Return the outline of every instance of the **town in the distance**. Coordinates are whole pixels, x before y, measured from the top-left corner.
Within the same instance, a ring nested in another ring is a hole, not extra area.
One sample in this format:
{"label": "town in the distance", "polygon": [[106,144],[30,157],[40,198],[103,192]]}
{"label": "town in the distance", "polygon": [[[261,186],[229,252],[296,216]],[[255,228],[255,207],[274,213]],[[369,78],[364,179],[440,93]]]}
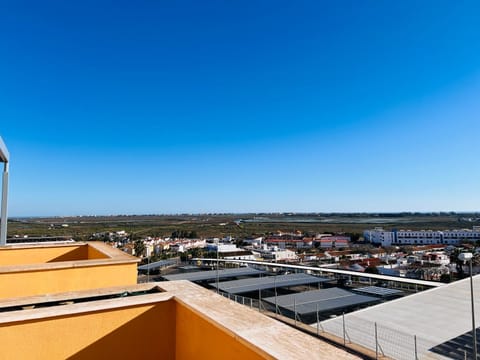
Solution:
{"label": "town in the distance", "polygon": [[158,267],[149,267],[153,275],[166,271],[171,272],[180,264],[186,262],[198,262],[203,259],[241,260],[250,261],[263,261],[296,265],[314,266],[434,281],[448,282],[465,277],[467,265],[458,259],[458,254],[466,250],[474,253],[474,271],[477,271],[480,247],[480,214],[459,214],[449,213],[350,214],[297,214],[293,213],[271,214],[200,214],[129,216],[97,216],[12,219],[10,229],[12,235],[8,242],[19,243],[41,237],[44,241],[57,236],[81,240],[103,241],[109,245],[142,259],[142,265],[169,259],[177,260]]}

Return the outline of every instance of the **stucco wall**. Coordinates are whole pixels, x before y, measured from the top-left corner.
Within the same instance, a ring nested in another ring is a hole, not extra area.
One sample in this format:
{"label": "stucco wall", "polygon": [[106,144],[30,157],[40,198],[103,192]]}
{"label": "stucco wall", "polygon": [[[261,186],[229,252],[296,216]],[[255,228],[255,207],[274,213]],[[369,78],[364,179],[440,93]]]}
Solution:
{"label": "stucco wall", "polygon": [[62,245],[49,245],[39,244],[26,246],[22,245],[14,245],[0,248],[0,299],[67,292],[117,286],[134,285],[137,281],[137,259],[105,244],[97,242]]}
{"label": "stucco wall", "polygon": [[68,316],[45,318],[23,322],[9,323],[0,325],[0,338],[3,344],[8,345],[2,347],[1,354],[2,359],[84,359],[175,359],[175,302],[171,300],[153,304],[87,313]]}
{"label": "stucco wall", "polygon": [[[44,247],[40,246],[32,247],[16,247],[10,248],[8,247],[0,248],[0,266],[45,263],[57,261],[63,261],[88,260],[88,245],[78,245],[76,246],[60,246]],[[103,258],[107,258],[104,254]]]}
{"label": "stucco wall", "polygon": [[260,359],[274,359],[259,350],[253,348],[251,344],[243,341],[232,333],[213,324],[206,319],[180,303],[177,303],[176,310],[176,360],[182,360],[199,359],[220,360],[227,359],[231,360]]}
{"label": "stucco wall", "polygon": [[136,263],[127,263],[125,264],[116,264],[86,267],[75,267],[15,272],[0,273],[0,299],[4,298],[37,295],[50,294],[72,291],[85,290],[125,285],[134,285],[137,281],[137,267]]}

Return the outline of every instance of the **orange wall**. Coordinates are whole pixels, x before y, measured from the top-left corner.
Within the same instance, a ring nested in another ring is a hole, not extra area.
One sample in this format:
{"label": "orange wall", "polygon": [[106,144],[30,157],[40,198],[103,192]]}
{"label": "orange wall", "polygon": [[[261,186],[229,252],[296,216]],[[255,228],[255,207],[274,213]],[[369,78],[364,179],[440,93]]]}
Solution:
{"label": "orange wall", "polygon": [[115,286],[133,285],[137,283],[137,263],[127,263],[125,264],[118,264],[84,267],[77,267],[61,269],[50,269],[39,271],[29,271],[0,273],[0,299],[4,298],[37,295],[49,294],[72,291],[94,289]]}
{"label": "orange wall", "polygon": [[176,360],[200,359],[219,360],[227,359],[231,360],[260,359],[273,359],[271,357],[243,341],[233,334],[220,328],[185,306],[177,302],[176,323]]}
{"label": "orange wall", "polygon": [[88,245],[81,245],[79,246],[56,246],[48,247],[16,248],[0,248],[0,266],[13,265],[34,264],[51,262],[52,261],[63,261],[84,260],[88,259]]}
{"label": "orange wall", "polygon": [[103,259],[108,258],[107,256],[100,251],[91,246],[88,246],[87,248],[88,250],[87,255],[88,259]]}
{"label": "orange wall", "polygon": [[180,360],[201,359],[218,360],[273,359],[271,357],[188,308],[173,299],[150,304],[61,316],[55,316],[55,307],[50,310],[52,317],[43,317],[39,319],[0,324],[0,338],[2,343],[9,345],[2,347],[1,358],[10,359],[69,359],[73,360],[92,359],[149,359]]}
{"label": "orange wall", "polygon": [[153,304],[80,314],[5,324],[0,324],[0,338],[3,345],[0,357],[6,359],[73,359],[77,360],[86,359],[160,359],[171,360],[175,359],[175,302],[171,300]]}

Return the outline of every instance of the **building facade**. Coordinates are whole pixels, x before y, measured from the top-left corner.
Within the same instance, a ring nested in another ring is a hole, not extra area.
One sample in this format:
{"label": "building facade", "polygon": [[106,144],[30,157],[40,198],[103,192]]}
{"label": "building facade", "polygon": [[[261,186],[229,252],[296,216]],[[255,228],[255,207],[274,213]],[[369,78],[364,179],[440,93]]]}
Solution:
{"label": "building facade", "polygon": [[424,245],[435,244],[456,245],[466,241],[480,241],[480,226],[474,226],[473,229],[459,229],[439,231],[427,230],[414,231],[410,230],[385,230],[379,227],[372,229],[364,230],[364,237],[366,241],[384,246],[399,245]]}

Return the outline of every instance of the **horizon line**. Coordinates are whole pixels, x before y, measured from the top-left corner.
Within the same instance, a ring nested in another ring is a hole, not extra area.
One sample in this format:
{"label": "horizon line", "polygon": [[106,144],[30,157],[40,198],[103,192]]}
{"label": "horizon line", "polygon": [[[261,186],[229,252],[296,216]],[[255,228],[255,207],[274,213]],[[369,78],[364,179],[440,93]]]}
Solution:
{"label": "horizon line", "polygon": [[480,215],[480,210],[472,211],[456,211],[452,210],[432,211],[415,211],[355,211],[351,212],[331,211],[332,212],[324,211],[315,212],[307,211],[303,212],[293,211],[286,211],[270,212],[266,211],[252,212],[196,212],[158,213],[128,214],[124,213],[110,214],[87,214],[65,215],[33,215],[11,216],[7,217],[11,220],[29,218],[57,218],[80,217],[110,217],[159,216],[170,216],[189,215],[187,216],[218,215],[286,215],[290,216],[297,215],[384,215],[421,214],[425,215],[432,214],[448,214],[452,215],[457,214],[476,214]]}

